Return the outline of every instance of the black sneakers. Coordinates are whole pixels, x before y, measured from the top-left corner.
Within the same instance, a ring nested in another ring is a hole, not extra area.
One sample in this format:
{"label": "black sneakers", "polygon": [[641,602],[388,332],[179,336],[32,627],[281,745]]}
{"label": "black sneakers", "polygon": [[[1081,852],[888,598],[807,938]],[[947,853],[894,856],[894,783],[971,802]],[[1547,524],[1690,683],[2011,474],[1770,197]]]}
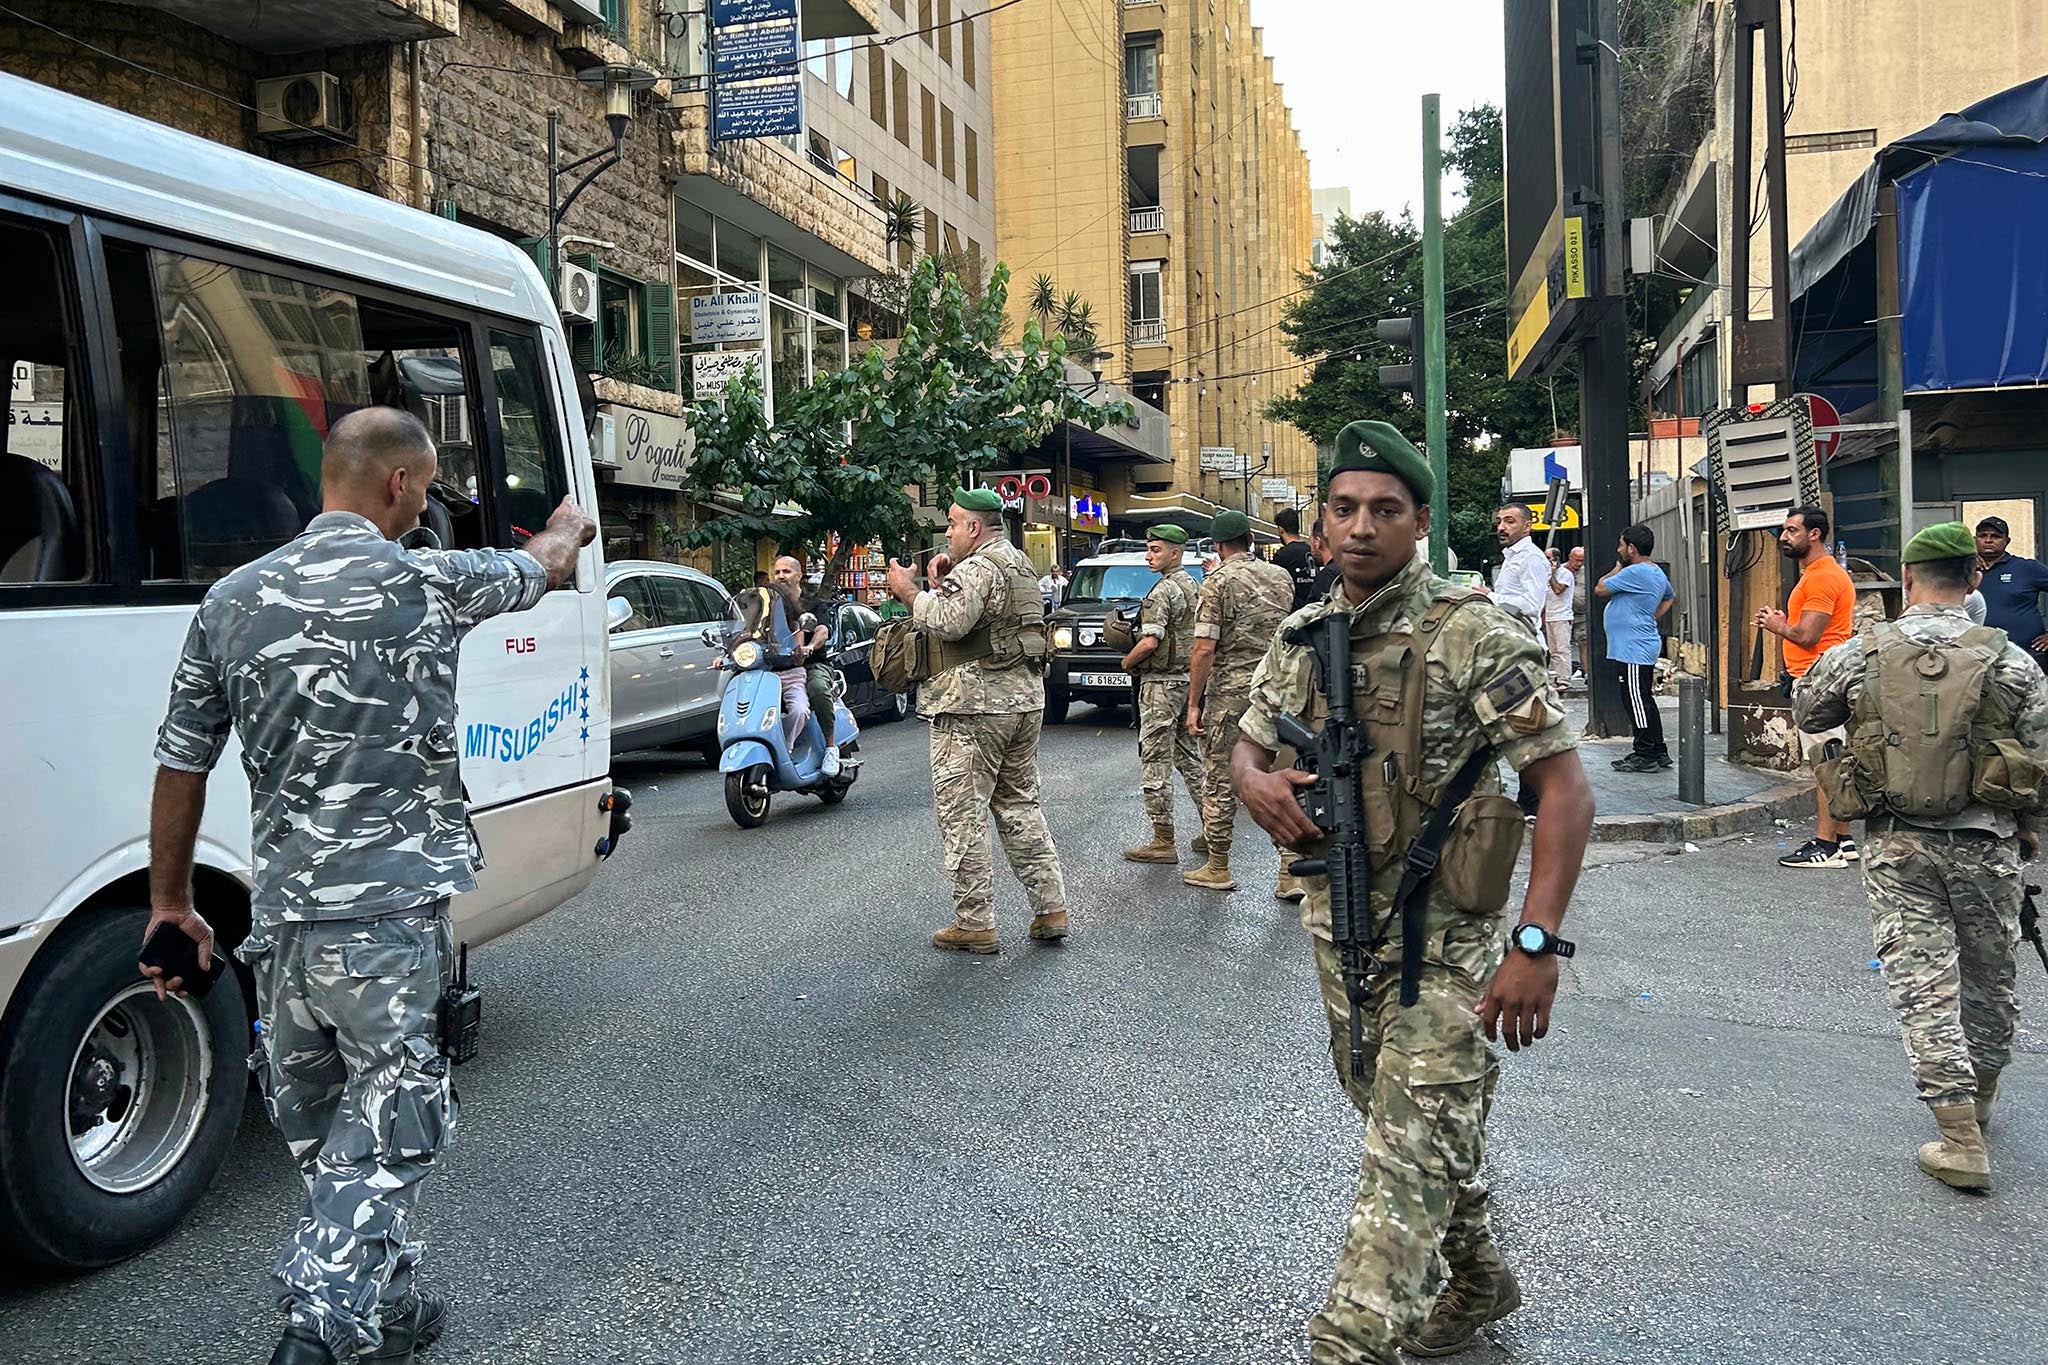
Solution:
{"label": "black sneakers", "polygon": [[1654,757],[1636,752],[1632,752],[1620,759],[1614,761],[1611,765],[1615,771],[1627,773],[1643,773],[1656,771],[1672,767],[1674,762],[1667,756]]}
{"label": "black sneakers", "polygon": [[[1849,865],[1850,857],[1844,854],[1842,844],[1813,838],[1797,849],[1779,858],[1778,862],[1781,867],[1798,869],[1813,868],[1843,868]],[[1853,842],[1849,848],[1853,853]]]}

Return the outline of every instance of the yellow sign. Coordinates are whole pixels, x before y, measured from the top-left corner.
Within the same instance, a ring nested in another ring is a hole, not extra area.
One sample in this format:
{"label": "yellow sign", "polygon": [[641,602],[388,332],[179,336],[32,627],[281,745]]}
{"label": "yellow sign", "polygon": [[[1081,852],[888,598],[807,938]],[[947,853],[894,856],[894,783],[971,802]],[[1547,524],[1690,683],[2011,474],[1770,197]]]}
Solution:
{"label": "yellow sign", "polygon": [[[1574,531],[1580,529],[1581,521],[1577,509],[1568,504],[1564,509],[1563,515],[1555,529],[1563,531]],[[1553,528],[1543,517],[1544,509],[1538,504],[1532,510],[1534,518],[1531,524],[1532,531],[1547,531]]]}
{"label": "yellow sign", "polygon": [[1521,377],[1521,369],[1531,350],[1544,334],[1550,319],[1550,307],[1547,291],[1538,290],[1530,300],[1527,307],[1512,329],[1507,343],[1507,372],[1511,378]]}
{"label": "yellow sign", "polygon": [[1580,217],[1566,217],[1564,221],[1564,296],[1569,299],[1585,299],[1588,295],[1584,233],[1584,219]]}

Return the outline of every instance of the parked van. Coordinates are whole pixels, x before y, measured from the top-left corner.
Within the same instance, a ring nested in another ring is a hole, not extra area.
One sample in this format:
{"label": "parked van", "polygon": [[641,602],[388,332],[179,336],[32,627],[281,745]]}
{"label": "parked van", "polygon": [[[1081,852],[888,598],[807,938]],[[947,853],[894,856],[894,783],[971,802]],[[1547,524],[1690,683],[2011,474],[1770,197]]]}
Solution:
{"label": "parked van", "polygon": [[[227,972],[207,998],[158,1002],[135,968],[145,915],[153,742],[184,633],[208,584],[295,536],[318,509],[322,437],[342,414],[372,403],[408,407],[436,434],[441,458],[424,519],[447,548],[520,545],[567,493],[591,510],[596,492],[569,354],[555,304],[534,263],[511,242],[16,78],[0,75],[0,353],[12,382],[0,477],[0,760],[11,795],[0,848],[0,1255],[77,1268],[113,1262],[167,1233],[198,1202],[233,1142],[247,1093],[251,990],[246,973]],[[583,550],[574,581],[527,611],[496,618],[467,637],[460,665],[463,773],[487,863],[477,890],[453,903],[458,938],[476,945],[559,906],[589,884],[612,839],[602,540]],[[250,794],[233,744],[210,781],[194,879],[199,907],[229,949],[249,931]]]}

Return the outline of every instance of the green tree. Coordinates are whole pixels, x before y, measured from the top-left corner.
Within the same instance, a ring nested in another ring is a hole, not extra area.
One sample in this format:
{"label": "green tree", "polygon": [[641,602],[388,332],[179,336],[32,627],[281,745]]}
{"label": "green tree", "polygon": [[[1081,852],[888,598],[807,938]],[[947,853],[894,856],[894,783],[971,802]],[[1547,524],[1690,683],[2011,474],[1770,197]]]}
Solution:
{"label": "green tree", "polygon": [[1036,445],[1062,416],[1094,429],[1129,418],[1127,403],[1094,404],[1077,397],[1065,384],[1063,339],[1046,343],[1034,318],[1013,353],[1000,348],[1009,272],[998,264],[981,298],[971,298],[959,280],[927,256],[909,280],[904,329],[893,360],[873,346],[852,365],[780,401],[774,427],[763,420],[758,384],[735,380],[721,408],[700,408],[692,421],[698,443],[683,493],[718,513],[689,532],[691,544],[772,538],[785,549],[813,548],[839,537],[825,577],[836,582],[856,548],[876,540],[901,545],[916,531],[911,488],[951,489],[974,470]]}

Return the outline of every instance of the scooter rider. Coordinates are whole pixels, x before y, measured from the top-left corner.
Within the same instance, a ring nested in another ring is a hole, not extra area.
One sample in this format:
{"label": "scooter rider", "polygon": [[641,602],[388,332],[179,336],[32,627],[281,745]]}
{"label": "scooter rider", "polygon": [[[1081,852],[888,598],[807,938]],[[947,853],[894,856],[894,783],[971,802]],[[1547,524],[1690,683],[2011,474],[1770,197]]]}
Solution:
{"label": "scooter rider", "polygon": [[816,597],[804,594],[802,562],[792,556],[780,556],[773,565],[772,582],[788,594],[795,605],[798,620],[809,614],[819,623],[799,638],[796,654],[802,662],[809,713],[817,716],[825,744],[824,774],[834,777],[840,768],[835,734],[836,692],[833,668],[825,656],[836,617],[836,606],[825,602],[822,589]]}
{"label": "scooter rider", "polygon": [[[780,685],[785,748],[794,753],[811,712],[807,691],[806,669],[801,665],[797,623],[801,614],[796,582],[772,577],[768,585],[741,594],[740,603],[745,635],[771,648],[775,656],[793,661],[790,666],[775,671]],[[836,775],[838,768],[836,749],[827,746],[822,769],[827,777]]]}

